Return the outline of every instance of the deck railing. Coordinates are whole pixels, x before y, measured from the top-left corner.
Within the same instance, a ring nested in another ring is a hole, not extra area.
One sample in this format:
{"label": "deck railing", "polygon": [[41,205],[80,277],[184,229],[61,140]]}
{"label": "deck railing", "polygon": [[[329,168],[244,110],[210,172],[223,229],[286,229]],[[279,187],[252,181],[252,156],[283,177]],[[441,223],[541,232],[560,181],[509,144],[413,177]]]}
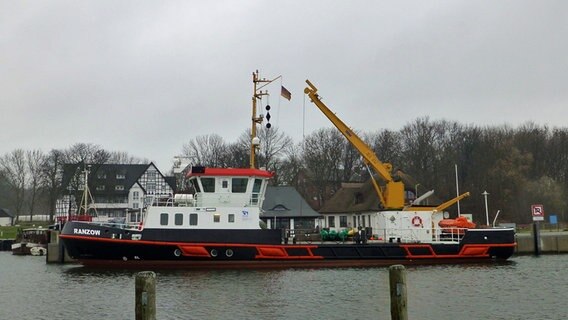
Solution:
{"label": "deck railing", "polygon": [[461,240],[467,229],[463,228],[444,228],[446,229],[436,228],[430,230],[430,236],[426,239],[417,233],[422,230],[412,229],[380,229],[362,228],[360,233],[359,230],[349,233],[347,229],[338,231],[325,228],[321,230],[315,229],[283,229],[283,237],[288,243],[293,242],[335,242],[339,243],[346,242],[355,242],[359,241],[363,242],[404,243],[456,243]]}

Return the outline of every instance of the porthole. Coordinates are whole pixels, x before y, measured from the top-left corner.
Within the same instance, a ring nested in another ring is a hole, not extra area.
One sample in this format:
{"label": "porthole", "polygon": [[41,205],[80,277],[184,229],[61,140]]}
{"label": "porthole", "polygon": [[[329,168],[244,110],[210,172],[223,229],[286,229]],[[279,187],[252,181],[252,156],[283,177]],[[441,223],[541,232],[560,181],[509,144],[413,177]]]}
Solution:
{"label": "porthole", "polygon": [[174,251],[174,255],[177,257],[181,256],[181,250],[179,249],[175,249]]}
{"label": "porthole", "polygon": [[217,257],[218,255],[218,251],[216,249],[212,249],[210,252],[210,255],[213,257]]}
{"label": "porthole", "polygon": [[227,249],[225,253],[226,256],[228,257],[232,257],[234,253],[232,249]]}

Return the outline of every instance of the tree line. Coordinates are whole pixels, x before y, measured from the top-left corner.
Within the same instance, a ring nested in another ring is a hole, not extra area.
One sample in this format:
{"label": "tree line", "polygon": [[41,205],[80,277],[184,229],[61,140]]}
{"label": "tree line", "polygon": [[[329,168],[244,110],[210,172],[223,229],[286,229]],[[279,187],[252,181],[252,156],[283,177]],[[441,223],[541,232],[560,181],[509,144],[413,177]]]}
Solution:
{"label": "tree line", "polygon": [[[472,213],[477,223],[485,223],[485,202],[482,193],[488,191],[488,205],[491,218],[500,209],[500,221],[527,223],[531,221],[530,204],[543,204],[547,215],[556,214],[561,220],[566,221],[568,180],[568,129],[544,126],[529,122],[515,128],[505,125],[484,127],[443,120],[432,120],[427,117],[409,122],[398,131],[385,129],[358,133],[373,150],[381,161],[389,163],[414,179],[418,183],[407,187],[421,194],[433,189],[438,198],[446,200],[456,196],[456,167],[460,193],[469,191],[472,195],[460,202],[460,213]],[[342,182],[360,182],[368,179],[369,175],[359,154],[335,128],[322,128],[308,135],[298,143],[275,127],[269,129],[261,128],[258,133],[261,142],[257,154],[257,165],[276,172],[272,184],[294,186],[317,210],[340,188]],[[15,150],[0,157],[0,205],[18,214],[54,213],[56,199],[62,194],[61,185],[62,166],[66,163],[146,163],[148,160],[131,157],[126,152],[109,152],[96,145],[80,143],[65,150],[53,150],[45,154],[38,150]],[[249,167],[250,129],[247,129],[233,142],[226,142],[218,133],[191,138],[181,149],[181,156],[187,158],[191,164],[220,167]],[[455,205],[450,211],[456,211]]]}

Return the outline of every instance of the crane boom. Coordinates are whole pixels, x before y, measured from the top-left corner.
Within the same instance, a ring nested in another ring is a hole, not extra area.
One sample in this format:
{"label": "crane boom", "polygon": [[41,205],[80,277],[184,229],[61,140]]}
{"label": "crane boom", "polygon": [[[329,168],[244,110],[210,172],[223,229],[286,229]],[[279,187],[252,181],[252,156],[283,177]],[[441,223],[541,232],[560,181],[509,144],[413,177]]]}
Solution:
{"label": "crane boom", "polygon": [[404,206],[404,184],[400,181],[395,181],[391,175],[392,165],[388,163],[381,162],[371,148],[324,104],[317,93],[317,88],[308,80],[305,81],[308,85],[303,92],[309,96],[312,101],[359,152],[366,162],[386,183],[386,190],[383,191],[377,183],[372,174],[373,185],[379,197],[382,206],[386,209],[402,209]]}

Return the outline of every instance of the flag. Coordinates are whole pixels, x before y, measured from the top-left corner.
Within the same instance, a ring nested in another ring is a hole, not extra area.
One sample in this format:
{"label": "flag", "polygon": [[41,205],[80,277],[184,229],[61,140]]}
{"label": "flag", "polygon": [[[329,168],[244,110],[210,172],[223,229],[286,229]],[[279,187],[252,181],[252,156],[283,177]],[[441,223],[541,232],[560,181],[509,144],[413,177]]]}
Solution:
{"label": "flag", "polygon": [[281,96],[285,98],[290,101],[291,99],[291,94],[285,87],[281,86]]}

